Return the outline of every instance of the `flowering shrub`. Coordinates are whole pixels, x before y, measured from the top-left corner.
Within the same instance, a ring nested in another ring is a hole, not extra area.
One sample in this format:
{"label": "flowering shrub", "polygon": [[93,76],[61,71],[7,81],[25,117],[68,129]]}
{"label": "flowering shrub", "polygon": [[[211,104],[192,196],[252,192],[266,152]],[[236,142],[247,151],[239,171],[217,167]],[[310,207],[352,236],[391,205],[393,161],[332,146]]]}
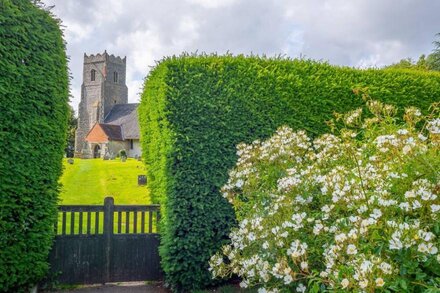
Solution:
{"label": "flowering shrub", "polygon": [[438,105],[433,105],[430,116],[423,116],[419,110],[413,107],[405,109],[404,122],[399,124],[395,118],[396,108],[370,99],[366,107],[371,113],[364,114],[362,109],[338,115],[331,125],[335,134],[326,134],[312,141],[303,131],[293,132],[289,127],[281,127],[267,142],[256,141],[249,145],[241,144],[237,147],[238,161],[222,191],[224,196],[234,207],[239,225],[230,232],[231,243],[224,247],[210,259],[210,268],[214,277],[241,276],[241,287],[260,287],[259,292],[304,291],[317,292],[329,290],[365,291],[409,291],[434,290],[440,286],[440,196],[440,118]]}

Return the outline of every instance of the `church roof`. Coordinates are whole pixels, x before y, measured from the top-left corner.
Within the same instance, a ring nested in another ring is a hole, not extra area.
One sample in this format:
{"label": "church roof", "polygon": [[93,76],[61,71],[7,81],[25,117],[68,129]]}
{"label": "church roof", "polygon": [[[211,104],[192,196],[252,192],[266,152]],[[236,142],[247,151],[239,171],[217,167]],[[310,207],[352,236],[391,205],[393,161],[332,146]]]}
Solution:
{"label": "church roof", "polygon": [[132,103],[128,104],[115,104],[107,115],[104,120],[104,124],[115,125],[119,125],[121,129],[123,139],[139,139],[139,128],[137,108],[139,104],[137,103]]}
{"label": "church roof", "polygon": [[121,128],[119,125],[103,124],[99,124],[103,130],[110,140],[113,140],[122,141],[123,139]]}
{"label": "church roof", "polygon": [[86,141],[91,142],[98,143],[102,143],[110,141],[122,141],[123,139],[122,135],[121,126],[117,125],[106,124],[100,123],[96,123],[86,136]]}

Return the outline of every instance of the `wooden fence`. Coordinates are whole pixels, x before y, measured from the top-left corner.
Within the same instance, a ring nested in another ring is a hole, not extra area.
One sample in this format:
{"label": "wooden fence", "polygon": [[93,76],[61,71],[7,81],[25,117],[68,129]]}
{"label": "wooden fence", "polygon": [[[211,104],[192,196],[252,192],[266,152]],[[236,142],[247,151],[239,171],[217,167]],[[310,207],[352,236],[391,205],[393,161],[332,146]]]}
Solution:
{"label": "wooden fence", "polygon": [[63,205],[59,207],[59,220],[55,227],[57,233],[50,256],[51,270],[59,282],[65,284],[85,284],[132,281],[158,280],[162,276],[158,251],[159,242],[158,223],[160,219],[159,205],[114,205],[113,198],[107,196],[103,206],[79,205]]}

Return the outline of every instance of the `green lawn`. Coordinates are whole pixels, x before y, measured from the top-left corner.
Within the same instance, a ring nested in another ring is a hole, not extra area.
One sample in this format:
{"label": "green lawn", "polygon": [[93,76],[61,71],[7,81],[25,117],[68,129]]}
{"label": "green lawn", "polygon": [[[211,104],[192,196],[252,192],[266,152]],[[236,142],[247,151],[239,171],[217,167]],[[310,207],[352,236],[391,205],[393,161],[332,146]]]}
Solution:
{"label": "green lawn", "polygon": [[74,164],[68,164],[66,158],[63,162],[64,166],[64,171],[61,179],[62,187],[60,197],[60,204],[103,205],[104,198],[108,196],[113,196],[115,205],[122,204],[150,204],[150,199],[148,189],[144,186],[137,186],[137,175],[146,174],[145,167],[143,163],[134,159],[129,159],[125,162],[122,162],[118,159],[105,161],[101,159],[74,159]]}

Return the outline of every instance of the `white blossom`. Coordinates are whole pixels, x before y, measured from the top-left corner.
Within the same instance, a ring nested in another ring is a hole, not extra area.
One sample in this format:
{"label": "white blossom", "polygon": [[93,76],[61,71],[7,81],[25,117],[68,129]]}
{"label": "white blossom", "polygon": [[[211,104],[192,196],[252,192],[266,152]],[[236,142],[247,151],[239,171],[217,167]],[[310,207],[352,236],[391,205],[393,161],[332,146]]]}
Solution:
{"label": "white blossom", "polygon": [[[343,129],[340,136],[327,134],[312,140],[302,131],[294,131],[287,127],[280,127],[270,139],[237,146],[238,161],[235,168],[229,172],[229,179],[222,189],[222,194],[234,207],[238,221],[237,227],[231,229],[230,237],[231,243],[225,246],[210,259],[210,270],[215,278],[235,274],[242,278],[241,287],[261,286],[258,292],[267,293],[281,290],[303,292],[307,291],[304,285],[312,278],[319,278],[328,290],[349,290],[355,292],[372,292],[376,290],[389,290],[390,282],[400,270],[405,260],[396,263],[394,256],[397,250],[408,250],[415,256],[412,261],[440,260],[438,249],[440,243],[433,230],[433,223],[440,220],[440,208],[437,155],[440,144],[440,117],[427,122],[418,109],[411,107],[406,109],[404,119],[408,125],[397,124],[394,119],[383,119],[383,115],[395,112],[394,108],[378,102],[368,101],[367,105],[375,117],[364,119],[364,124],[359,124],[362,118],[359,110],[341,116],[345,123],[365,127],[361,130]],[[414,127],[416,123],[427,127],[419,131]],[[381,247],[380,255],[371,249]],[[319,276],[313,274],[319,269]],[[349,270],[353,275],[345,275]]]}
{"label": "white blossom", "polygon": [[347,250],[348,251],[346,251],[348,255],[353,255],[357,253],[357,249],[355,245],[351,244],[349,246],[348,244]]}
{"label": "white blossom", "polygon": [[359,281],[359,284],[360,288],[366,288],[368,285],[368,280],[366,279],[362,279],[364,280]]}
{"label": "white blossom", "polygon": [[427,122],[427,128],[431,134],[440,134],[440,118],[438,118]]}
{"label": "white blossom", "polygon": [[301,283],[297,286],[296,290],[297,292],[304,293],[306,291],[306,287]]}
{"label": "white blossom", "polygon": [[375,281],[377,287],[383,287],[385,283],[383,279],[381,278],[377,278]]}

